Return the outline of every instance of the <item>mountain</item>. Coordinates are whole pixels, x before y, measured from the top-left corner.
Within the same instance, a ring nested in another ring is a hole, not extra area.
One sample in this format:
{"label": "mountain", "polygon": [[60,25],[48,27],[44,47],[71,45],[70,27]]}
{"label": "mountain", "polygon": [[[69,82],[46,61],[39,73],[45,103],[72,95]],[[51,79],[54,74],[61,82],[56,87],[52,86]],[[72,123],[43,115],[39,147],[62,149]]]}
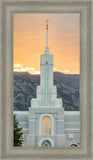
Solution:
{"label": "mountain", "polygon": [[[36,97],[36,89],[39,84],[40,86],[40,75],[33,75],[26,72],[14,72],[14,110],[16,110],[27,111],[28,109],[31,105],[31,99]],[[63,102],[63,106],[66,111],[74,111],[74,110],[78,111],[79,109],[79,75],[75,74],[74,75],[68,74],[64,74],[60,72],[54,72],[54,84],[57,88],[57,96],[58,98],[62,98]]]}

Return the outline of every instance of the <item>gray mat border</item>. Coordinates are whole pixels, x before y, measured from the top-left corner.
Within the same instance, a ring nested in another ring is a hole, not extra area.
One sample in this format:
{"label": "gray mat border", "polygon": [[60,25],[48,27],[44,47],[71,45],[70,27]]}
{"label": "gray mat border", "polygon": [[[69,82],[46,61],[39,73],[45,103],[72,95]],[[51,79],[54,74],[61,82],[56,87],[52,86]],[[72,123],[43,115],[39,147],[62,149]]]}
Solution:
{"label": "gray mat border", "polygon": [[[88,133],[89,137],[87,137],[88,139],[88,145],[87,143],[88,147],[88,153],[84,154],[76,155],[77,154],[73,155],[60,155],[56,156],[52,154],[47,156],[46,157],[47,158],[51,157],[52,158],[63,158],[61,157],[66,158],[71,158],[69,157],[76,158],[78,157],[76,156],[83,157],[89,158],[90,156],[90,139],[91,141],[90,137],[91,133],[89,132],[91,123],[89,116],[90,118],[90,112],[88,112],[88,126],[87,124]],[[53,6],[52,5],[60,5],[64,4],[68,6],[72,6],[77,5],[85,6],[90,5],[87,7],[89,7],[88,11],[89,17],[90,17],[91,13],[89,12],[91,12],[90,7],[91,9],[90,4],[91,6],[90,2],[66,2],[68,3],[59,2],[59,4],[57,2],[55,3],[52,2],[52,3],[43,2],[42,6],[45,5],[49,6],[49,5]],[[89,18],[87,23],[88,25],[88,31],[89,34],[87,35],[88,41],[89,42],[90,42],[89,44],[88,42],[88,50],[89,54],[87,58],[88,58],[88,67],[87,69],[88,77],[91,78],[91,65],[90,60],[91,56],[90,47],[91,49],[90,35],[91,29],[90,20],[91,19]],[[22,7],[23,3],[24,3],[24,5],[28,4],[27,2],[4,2],[3,0],[2,7],[2,15],[6,15],[6,8],[7,4],[8,6],[21,5]],[[5,46],[6,26],[6,19],[2,17],[2,27],[3,25],[2,34],[2,41],[3,43],[2,42],[3,54],[4,53],[6,53]],[[5,148],[6,143],[4,138],[4,142],[2,139],[3,148],[4,146],[3,153],[3,158],[9,158],[7,157],[13,158],[15,156],[17,158],[19,158],[19,155],[15,155],[5,154],[6,151]],[[91,106],[90,101],[91,103],[91,101],[90,97],[91,99],[90,92],[91,88],[90,84],[92,83],[89,83],[89,79],[88,78],[87,85],[90,86],[86,89],[88,89],[89,96],[88,97],[88,105]],[[5,83],[6,85],[6,68],[4,72],[2,75],[3,75],[1,80],[3,81],[2,89],[2,91],[5,86],[6,89]],[[35,155],[29,155],[31,156],[27,155],[23,155],[24,158],[28,157],[31,158],[29,157],[37,158],[35,157],[41,158],[45,158],[45,156],[46,155],[43,155],[37,154],[37,156]],[[5,65],[6,67],[6,55],[4,58],[2,53],[2,58],[1,56],[2,62],[1,62],[4,68]],[[3,119],[7,117],[6,116],[3,108],[2,112],[3,110],[3,117],[2,115],[3,120],[3,124],[7,123],[6,122],[6,119]],[[1,106],[5,107],[6,109],[6,105],[4,106],[5,102],[5,100],[6,99],[2,98],[2,103],[3,105]],[[42,2],[38,2],[38,4],[36,1],[36,4],[31,2],[33,5],[34,6],[38,5],[39,4],[41,5],[42,3]],[[2,126],[3,127],[2,130],[3,128],[3,133],[6,133],[6,128]],[[2,97],[6,97],[5,96],[4,90],[3,92]],[[22,155],[20,153],[21,158],[20,156],[21,159]],[[13,107],[12,110],[10,111],[13,111]],[[12,36],[12,33],[11,34]],[[81,49],[82,51],[82,48]],[[73,150],[72,151],[73,153]]]}

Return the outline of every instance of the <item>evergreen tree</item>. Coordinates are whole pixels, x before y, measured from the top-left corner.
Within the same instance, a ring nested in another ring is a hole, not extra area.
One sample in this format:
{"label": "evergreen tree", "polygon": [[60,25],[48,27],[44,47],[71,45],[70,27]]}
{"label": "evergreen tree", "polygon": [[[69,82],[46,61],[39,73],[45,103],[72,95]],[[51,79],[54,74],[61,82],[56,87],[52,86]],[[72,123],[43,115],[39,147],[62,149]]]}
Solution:
{"label": "evergreen tree", "polygon": [[14,146],[22,146],[23,139],[22,134],[23,136],[22,128],[19,128],[18,124],[19,124],[17,120],[16,121],[16,116],[15,114],[13,118],[14,120],[13,124],[14,122]]}

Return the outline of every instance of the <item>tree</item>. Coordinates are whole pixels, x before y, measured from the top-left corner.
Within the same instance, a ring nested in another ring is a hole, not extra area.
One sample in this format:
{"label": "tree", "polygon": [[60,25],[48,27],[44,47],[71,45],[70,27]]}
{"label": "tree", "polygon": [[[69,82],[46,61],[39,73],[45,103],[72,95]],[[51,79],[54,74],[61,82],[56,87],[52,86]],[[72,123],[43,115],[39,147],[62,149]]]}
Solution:
{"label": "tree", "polygon": [[23,136],[22,128],[19,128],[18,123],[19,125],[19,123],[16,118],[16,116],[15,114],[13,118],[14,122],[13,120],[14,126],[14,146],[22,146],[23,139],[22,134]]}

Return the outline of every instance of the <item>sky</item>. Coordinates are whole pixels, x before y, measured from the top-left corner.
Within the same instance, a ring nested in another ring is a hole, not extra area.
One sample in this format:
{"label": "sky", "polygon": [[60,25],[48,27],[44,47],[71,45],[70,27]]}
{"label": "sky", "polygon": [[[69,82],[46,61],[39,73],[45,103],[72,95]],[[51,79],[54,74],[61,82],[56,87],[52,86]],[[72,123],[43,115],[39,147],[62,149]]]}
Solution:
{"label": "sky", "polygon": [[80,70],[79,64],[80,66],[79,53],[80,55],[79,47],[80,49],[79,42],[79,33],[80,31],[79,26],[80,20],[80,16],[78,13],[74,13],[70,14],[71,13],[64,14],[66,13],[58,14],[39,14],[41,13],[35,14],[29,13],[25,14],[17,13],[15,15],[14,13],[13,24],[13,42],[14,62],[14,71],[21,72],[28,72],[32,74],[40,74],[40,55],[44,53],[46,45],[46,19],[48,19],[48,42],[50,54],[53,54],[54,63],[53,67],[54,71],[58,71],[67,74],[79,74]]}

